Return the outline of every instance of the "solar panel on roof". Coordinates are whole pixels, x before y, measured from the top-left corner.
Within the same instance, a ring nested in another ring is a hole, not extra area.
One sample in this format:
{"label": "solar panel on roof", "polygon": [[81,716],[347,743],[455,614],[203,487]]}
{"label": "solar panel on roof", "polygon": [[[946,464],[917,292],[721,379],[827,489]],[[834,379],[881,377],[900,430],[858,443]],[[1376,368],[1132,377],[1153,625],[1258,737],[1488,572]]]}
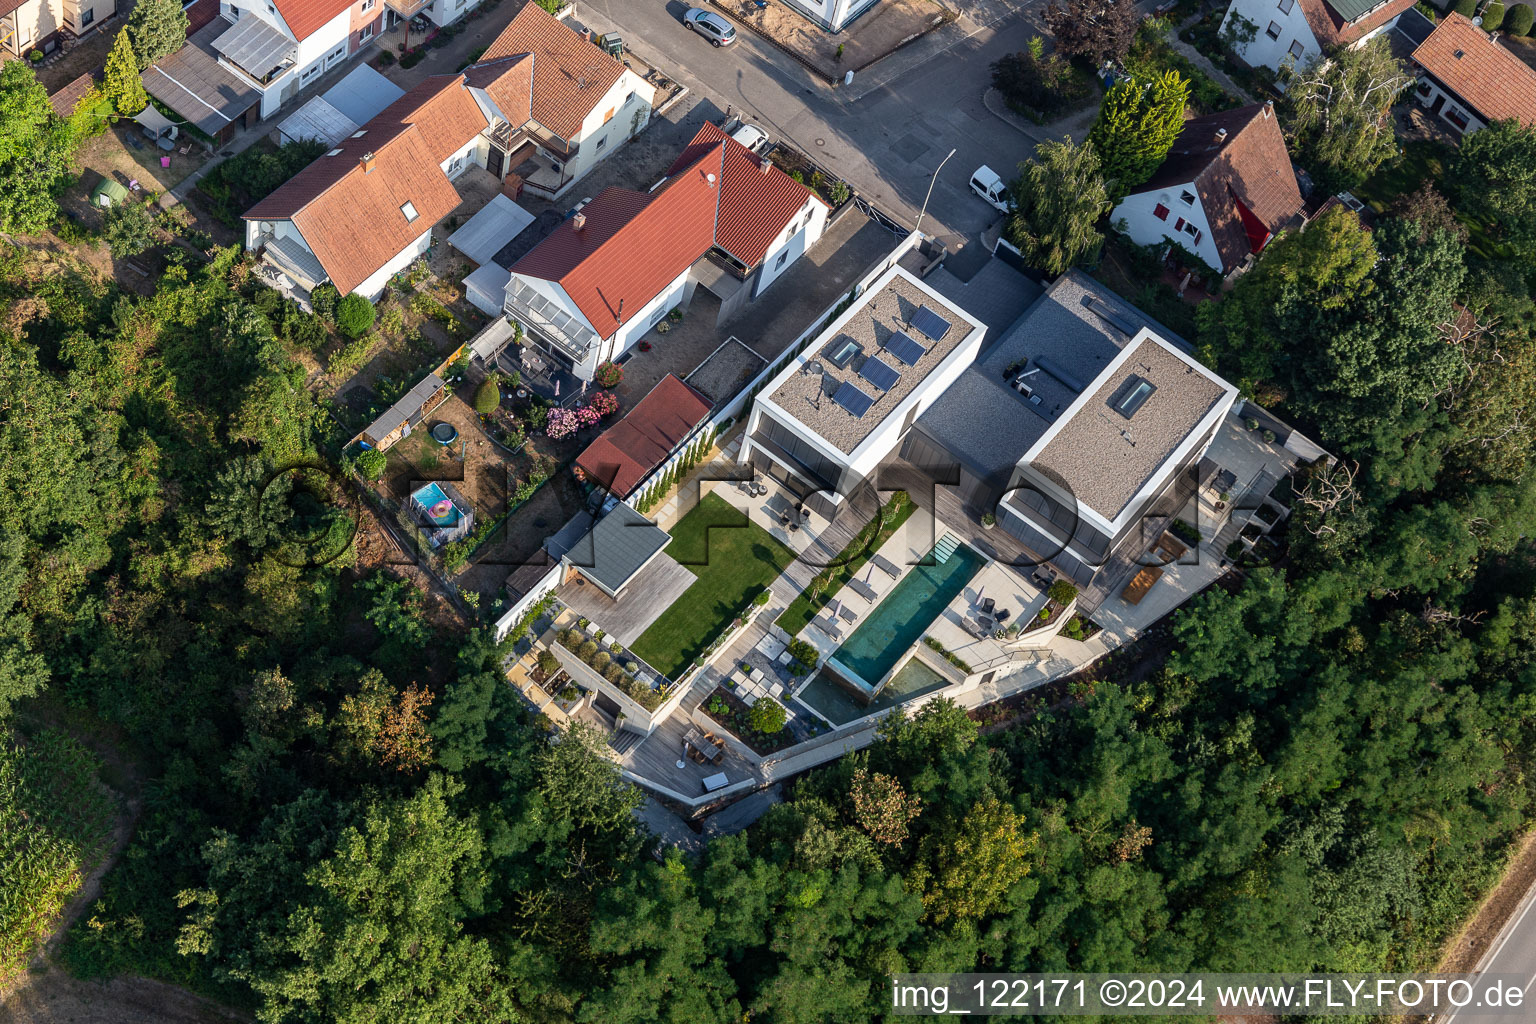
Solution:
{"label": "solar panel on roof", "polygon": [[925,305],[917,310],[911,317],[911,326],[934,341],[941,341],[945,336],[951,327],[950,322]]}
{"label": "solar panel on roof", "polygon": [[874,399],[851,382],[843,382],[832,399],[855,417],[861,417],[874,404]]}
{"label": "solar panel on roof", "polygon": [[881,391],[889,391],[900,380],[900,373],[878,358],[873,356],[866,360],[860,370],[859,375]]}
{"label": "solar panel on roof", "polygon": [[897,331],[888,338],[885,345],[886,349],[898,360],[908,366],[914,366],[926,352],[926,348],[903,332]]}

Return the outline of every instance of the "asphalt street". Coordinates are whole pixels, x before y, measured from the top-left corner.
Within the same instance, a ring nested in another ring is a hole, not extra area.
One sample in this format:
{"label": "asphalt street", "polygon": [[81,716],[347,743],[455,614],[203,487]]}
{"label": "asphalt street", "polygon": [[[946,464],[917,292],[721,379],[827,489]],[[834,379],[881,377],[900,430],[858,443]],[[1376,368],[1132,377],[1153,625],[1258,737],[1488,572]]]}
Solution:
{"label": "asphalt street", "polygon": [[[956,151],[937,177],[922,228],[944,240],[952,250],[974,241],[999,215],[967,188],[970,174],[984,162],[1009,179],[1036,141],[983,107],[982,94],[990,83],[990,64],[1002,55],[1023,49],[1037,29],[1035,10],[1016,13],[896,77],[854,99],[859,91],[834,89],[747,29],[739,30],[737,45],[717,49],[681,25],[686,5],[679,0],[583,0],[577,18],[596,27],[611,23],[640,54],[668,68],[703,101],[745,116],[839,174],[883,212],[908,225],[915,225],[933,174],[952,147]],[[881,74],[881,64],[863,74]],[[902,61],[901,52],[886,61]]]}
{"label": "asphalt street", "polygon": [[1438,1024],[1525,1024],[1536,1019],[1536,941],[1536,913],[1531,912],[1536,903],[1536,887],[1527,892],[1521,905],[1476,969],[1482,974],[1515,976],[1521,979],[1525,995],[1524,1005],[1518,1008],[1493,1009],[1486,1007],[1472,1007],[1439,1018]]}

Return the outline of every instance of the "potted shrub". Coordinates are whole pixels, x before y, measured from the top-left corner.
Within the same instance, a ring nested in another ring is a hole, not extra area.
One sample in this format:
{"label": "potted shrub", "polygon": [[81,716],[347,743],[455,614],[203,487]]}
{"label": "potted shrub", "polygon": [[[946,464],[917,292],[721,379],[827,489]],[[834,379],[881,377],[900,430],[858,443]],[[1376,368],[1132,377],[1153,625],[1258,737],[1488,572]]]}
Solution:
{"label": "potted shrub", "polygon": [[981,523],[985,529],[989,530],[994,528],[996,524],[996,517],[992,512],[986,512],[981,517]]}

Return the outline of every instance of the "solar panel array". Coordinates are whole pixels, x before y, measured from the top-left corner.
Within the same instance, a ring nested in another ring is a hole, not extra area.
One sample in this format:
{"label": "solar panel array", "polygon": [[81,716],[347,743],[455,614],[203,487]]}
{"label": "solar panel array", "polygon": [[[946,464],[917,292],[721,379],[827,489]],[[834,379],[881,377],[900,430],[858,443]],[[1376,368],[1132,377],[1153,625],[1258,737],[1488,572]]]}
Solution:
{"label": "solar panel array", "polygon": [[894,357],[907,366],[914,366],[926,352],[926,348],[903,332],[897,331],[892,334],[885,343],[885,347]]}
{"label": "solar panel array", "polygon": [[911,317],[911,326],[929,338],[935,341],[941,341],[950,329],[951,323],[925,305],[917,310]]}
{"label": "solar panel array", "polygon": [[861,417],[873,404],[875,400],[851,382],[843,382],[833,397],[834,401],[855,417]]}
{"label": "solar panel array", "polygon": [[877,357],[872,356],[865,361],[859,372],[860,376],[882,392],[889,391],[900,380],[900,373]]}

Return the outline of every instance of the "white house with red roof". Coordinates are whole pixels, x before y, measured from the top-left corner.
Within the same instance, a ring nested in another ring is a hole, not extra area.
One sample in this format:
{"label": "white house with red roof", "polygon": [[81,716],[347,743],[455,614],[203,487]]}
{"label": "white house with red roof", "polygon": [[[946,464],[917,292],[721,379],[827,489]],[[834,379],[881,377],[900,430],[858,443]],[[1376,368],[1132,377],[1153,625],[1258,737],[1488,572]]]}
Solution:
{"label": "white house with red roof", "polygon": [[[261,252],[274,284],[303,303],[314,286],[329,281],[343,294],[354,292],[376,299],[391,277],[431,247],[432,228],[463,201],[452,182],[474,165],[502,178],[509,195],[530,184],[527,164],[581,151],[583,164],[568,160],[543,182],[545,194],[556,194],[574,182],[572,167],[588,168],[618,148],[636,122],[648,122],[654,91],[620,62],[531,3],[521,11],[479,62],[456,74],[432,76],[408,92],[244,214],[247,248]],[[632,115],[616,128],[620,110]],[[587,86],[570,69],[583,69]]]}
{"label": "white house with red roof", "polygon": [[1127,196],[1111,213],[1111,221],[1139,245],[1159,246],[1175,241],[1225,277],[1259,253],[1304,205],[1273,106],[1267,102],[1188,120],[1167,156],[1152,178]]}
{"label": "white house with red roof", "polygon": [[831,208],[811,191],[710,124],[704,125],[665,177],[646,194],[622,188],[607,188],[512,266],[504,310],[524,328],[526,339],[580,379],[591,380],[598,364],[619,357],[674,308],[687,306],[699,284],[722,299],[722,319],[759,295],[821,237]]}
{"label": "white house with red roof", "polygon": [[1493,121],[1511,119],[1536,127],[1536,70],[1465,16],[1451,11],[1412,54],[1412,63],[1418,74],[1416,93],[1419,102],[1463,134],[1475,132]]}
{"label": "white house with red roof", "polygon": [[1400,14],[1414,6],[1415,0],[1231,0],[1221,28],[1238,39],[1233,48],[1249,65],[1267,67],[1277,72],[1288,67],[1302,67],[1322,54],[1338,49],[1357,47],[1394,26]]}
{"label": "white house with red roof", "polygon": [[326,72],[365,49],[382,29],[383,0],[218,0],[217,30],[212,33],[211,45],[219,64],[235,72],[242,82],[260,93],[260,117],[267,118]]}

